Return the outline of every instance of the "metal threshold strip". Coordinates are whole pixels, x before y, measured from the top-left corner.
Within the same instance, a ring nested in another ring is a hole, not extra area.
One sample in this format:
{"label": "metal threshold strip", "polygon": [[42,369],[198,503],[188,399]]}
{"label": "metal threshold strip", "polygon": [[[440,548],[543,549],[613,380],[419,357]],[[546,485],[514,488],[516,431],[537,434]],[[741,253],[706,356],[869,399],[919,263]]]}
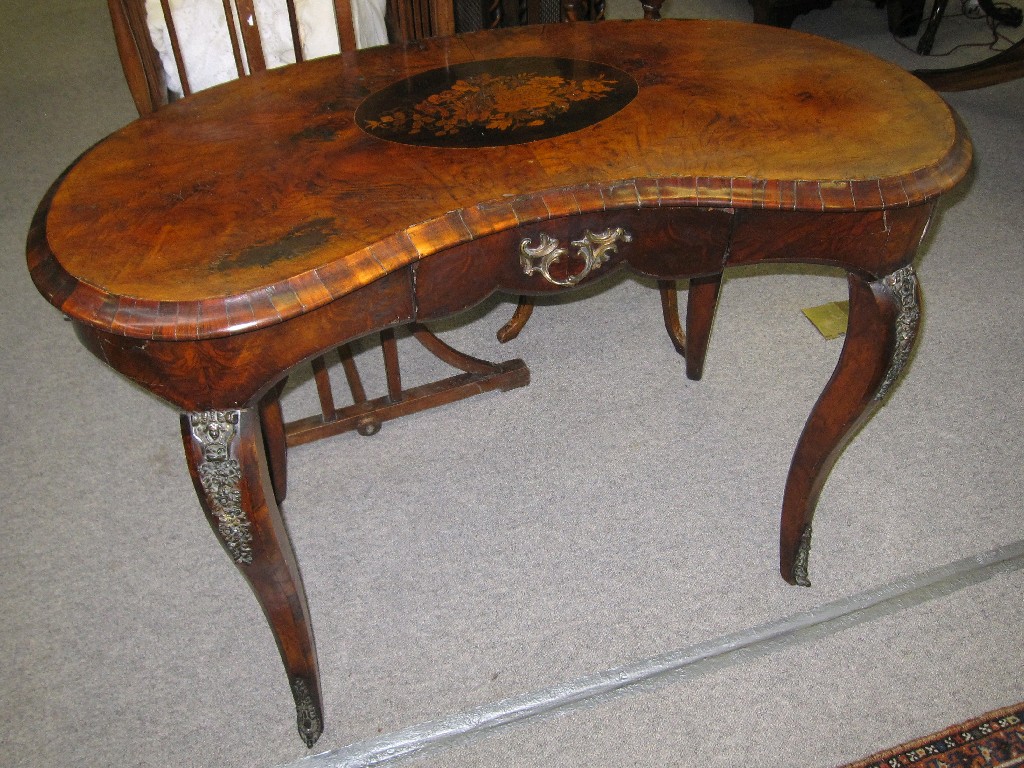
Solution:
{"label": "metal threshold strip", "polygon": [[492,729],[582,705],[592,705],[602,698],[659,684],[698,677],[726,667],[759,658],[781,649],[825,637],[864,622],[890,615],[1024,567],[1024,539],[972,557],[961,560],[763,625],[540,690],[496,702],[293,762],[277,768],[364,768],[442,748]]}

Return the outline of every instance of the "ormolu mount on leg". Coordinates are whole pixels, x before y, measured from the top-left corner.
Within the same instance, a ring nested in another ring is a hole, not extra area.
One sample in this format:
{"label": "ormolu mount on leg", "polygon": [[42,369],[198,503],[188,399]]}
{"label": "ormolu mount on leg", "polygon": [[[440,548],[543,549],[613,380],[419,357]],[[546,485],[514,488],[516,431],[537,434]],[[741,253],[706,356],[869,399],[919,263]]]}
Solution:
{"label": "ormolu mount on leg", "polygon": [[276,640],[295,700],[299,736],[311,747],[324,729],[316,652],[305,593],[292,546],[278,507],[260,414],[260,407],[185,413],[180,420],[186,457],[199,499],[210,524],[259,601]]}

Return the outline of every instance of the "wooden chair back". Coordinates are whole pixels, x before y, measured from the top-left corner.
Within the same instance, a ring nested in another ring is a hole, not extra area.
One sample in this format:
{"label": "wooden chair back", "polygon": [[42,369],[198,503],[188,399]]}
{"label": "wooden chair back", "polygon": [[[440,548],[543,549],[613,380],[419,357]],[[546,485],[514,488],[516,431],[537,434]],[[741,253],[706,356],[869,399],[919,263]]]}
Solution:
{"label": "wooden chair back", "polygon": [[[497,28],[558,21],[599,20],[605,16],[605,0],[387,0],[385,20],[389,42],[403,42],[483,28]],[[140,115],[149,114],[169,102],[169,92],[161,59],[150,35],[145,0],[107,0],[115,35],[116,44],[131,94]],[[237,77],[265,70],[267,62],[253,0],[212,0],[221,4]],[[167,29],[176,72],[185,96],[193,92],[169,0],[158,0],[158,5]],[[334,29],[340,51],[353,51],[357,46],[350,0],[329,0],[334,10]],[[287,14],[294,61],[306,59],[295,0],[275,0]],[[157,7],[157,0],[153,0],[149,7]],[[456,4],[460,10],[456,22]]]}
{"label": "wooden chair back", "polygon": [[[147,20],[146,0],[107,0],[117,47],[131,94],[140,114],[148,114],[168,103],[169,93],[161,59],[151,37]],[[455,33],[454,7],[451,0],[388,0],[386,20],[390,42],[398,42]],[[238,77],[265,70],[267,63],[253,0],[218,0],[222,5],[231,49]],[[193,92],[169,0],[159,0],[159,6],[168,32],[176,70],[185,96]],[[332,0],[339,51],[353,51],[357,46],[350,0]],[[300,34],[295,0],[276,0],[287,13],[295,62],[306,58]]]}
{"label": "wooden chair back", "polygon": [[605,16],[605,0],[480,0],[482,17],[481,27],[487,29],[564,21],[604,20]]}

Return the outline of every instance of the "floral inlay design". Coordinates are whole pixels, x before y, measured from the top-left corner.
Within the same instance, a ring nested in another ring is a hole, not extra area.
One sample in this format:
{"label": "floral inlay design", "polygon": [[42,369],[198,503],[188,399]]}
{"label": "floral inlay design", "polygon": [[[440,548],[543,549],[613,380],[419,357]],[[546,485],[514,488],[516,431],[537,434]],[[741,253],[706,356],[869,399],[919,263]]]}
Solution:
{"label": "floral inlay design", "polygon": [[474,127],[502,130],[542,126],[547,121],[565,113],[574,102],[602,99],[615,89],[603,72],[595,78],[577,81],[558,76],[540,76],[528,73],[513,75],[494,75],[483,73],[456,82],[443,92],[432,95],[414,105],[411,109],[397,108],[382,115],[379,120],[367,120],[366,127],[381,132],[391,131],[414,134],[426,131],[438,137],[452,135],[465,128]]}
{"label": "floral inlay design", "polygon": [[418,74],[370,96],[356,112],[357,122],[367,133],[396,142],[430,146],[501,146],[552,137],[593,125],[618,111],[636,96],[638,85],[627,73],[597,63],[567,59],[525,58],[473,62]]}

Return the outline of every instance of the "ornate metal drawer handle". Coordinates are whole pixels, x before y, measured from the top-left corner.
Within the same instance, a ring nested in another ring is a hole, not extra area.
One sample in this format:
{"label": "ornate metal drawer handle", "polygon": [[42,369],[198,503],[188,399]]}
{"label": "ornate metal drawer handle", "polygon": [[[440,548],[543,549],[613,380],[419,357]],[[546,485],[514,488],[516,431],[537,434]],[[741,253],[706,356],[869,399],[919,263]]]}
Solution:
{"label": "ornate metal drawer handle", "polygon": [[562,279],[555,278],[550,273],[550,267],[568,253],[567,249],[560,246],[558,241],[541,232],[538,245],[533,247],[531,238],[525,238],[519,243],[520,261],[524,272],[528,277],[538,272],[550,283],[560,286],[575,286],[593,271],[608,261],[611,254],[617,252],[618,242],[632,242],[632,235],[620,226],[597,233],[587,230],[581,239],[571,241],[571,245],[577,247],[577,258],[585,262],[580,272]]}

